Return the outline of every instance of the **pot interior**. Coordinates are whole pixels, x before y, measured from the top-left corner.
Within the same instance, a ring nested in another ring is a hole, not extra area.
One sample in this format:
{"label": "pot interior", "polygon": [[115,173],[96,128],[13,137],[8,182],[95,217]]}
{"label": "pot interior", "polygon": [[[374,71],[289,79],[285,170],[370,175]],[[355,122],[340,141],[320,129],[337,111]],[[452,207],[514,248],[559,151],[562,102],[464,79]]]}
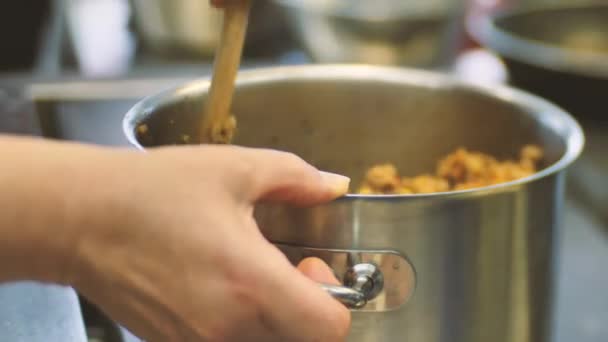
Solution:
{"label": "pot interior", "polygon": [[[308,74],[240,82],[232,109],[237,117],[239,129],[234,143],[242,146],[271,148],[293,152],[319,168],[351,176],[356,187],[366,169],[373,164],[388,162],[394,163],[404,176],[433,172],[438,159],[460,147],[477,150],[501,158],[517,158],[520,147],[530,143],[540,144],[545,150],[545,167],[558,161],[566,151],[571,127],[551,111],[562,112],[538,99],[505,90],[500,95],[491,95],[489,90],[483,90],[433,78],[427,79],[418,77],[395,79],[366,75],[365,70],[357,69],[363,73],[357,77],[311,76]],[[208,82],[196,82],[154,99],[154,104],[144,101],[138,109],[143,115],[135,115],[130,125],[147,124],[147,133],[136,135],[140,144],[146,148],[164,145],[195,143],[197,139],[197,127]]]}

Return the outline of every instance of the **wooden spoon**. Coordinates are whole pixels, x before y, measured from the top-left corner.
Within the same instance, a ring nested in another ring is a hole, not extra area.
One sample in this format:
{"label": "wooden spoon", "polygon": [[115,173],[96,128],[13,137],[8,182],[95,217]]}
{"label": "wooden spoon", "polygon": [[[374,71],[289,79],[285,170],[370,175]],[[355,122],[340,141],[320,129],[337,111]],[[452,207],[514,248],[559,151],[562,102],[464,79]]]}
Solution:
{"label": "wooden spoon", "polygon": [[199,130],[200,143],[227,144],[231,142],[236,130],[236,118],[230,114],[231,105],[237,73],[239,68],[248,22],[249,11],[251,6],[251,0],[239,0],[229,2],[224,9],[224,21],[220,40],[215,59],[212,79],[208,97],[205,104]]}

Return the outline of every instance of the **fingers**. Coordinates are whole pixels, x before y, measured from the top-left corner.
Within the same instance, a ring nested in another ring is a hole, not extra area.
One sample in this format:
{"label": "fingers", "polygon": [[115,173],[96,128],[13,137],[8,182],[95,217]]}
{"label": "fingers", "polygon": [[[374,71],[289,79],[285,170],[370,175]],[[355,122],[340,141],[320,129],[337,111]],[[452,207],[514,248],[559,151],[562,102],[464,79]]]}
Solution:
{"label": "fingers", "polygon": [[322,290],[318,282],[333,283],[338,283],[328,266],[322,261],[315,258],[307,259],[300,263],[299,270],[293,267],[284,257],[272,257],[273,261],[263,267],[268,267],[267,272],[263,272],[267,278],[265,282],[267,290],[263,296],[264,300],[265,312],[272,312],[275,329],[279,329],[278,335],[289,337],[289,341],[308,341],[335,342],[344,341],[349,331],[351,319],[350,311],[327,293]]}
{"label": "fingers", "polygon": [[300,158],[290,153],[270,150],[254,149],[249,151],[251,161],[255,166],[254,180],[250,188],[250,201],[264,200],[287,202],[298,205],[313,205],[334,199],[347,193],[350,181],[348,177],[325,172],[321,172]]}
{"label": "fingers", "polygon": [[[248,148],[231,145],[221,146],[200,146],[168,147],[155,149],[156,153],[174,152],[173,158],[177,158],[187,171],[205,174],[212,172],[221,181],[208,184],[226,190],[240,201],[250,204],[261,200],[287,202],[291,204],[305,206],[323,203],[344,195],[348,192],[350,181],[348,177],[327,172],[320,171],[297,156],[291,153],[268,149]],[[212,179],[208,177],[202,181]],[[179,153],[175,154],[176,149]]]}

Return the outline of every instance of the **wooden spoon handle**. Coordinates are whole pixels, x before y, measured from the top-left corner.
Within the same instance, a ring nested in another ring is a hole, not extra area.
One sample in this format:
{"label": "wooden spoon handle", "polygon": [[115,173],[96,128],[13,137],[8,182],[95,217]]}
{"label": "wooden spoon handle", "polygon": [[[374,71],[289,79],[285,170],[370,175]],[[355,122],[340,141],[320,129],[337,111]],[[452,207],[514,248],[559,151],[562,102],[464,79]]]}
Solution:
{"label": "wooden spoon handle", "polygon": [[237,74],[240,64],[245,37],[247,29],[249,12],[251,5],[251,0],[230,1],[224,9],[224,22],[217,52],[215,58],[212,79],[208,97],[205,103],[200,130],[201,143],[209,142],[214,143],[227,143],[232,138],[230,133],[220,131],[234,129],[236,122],[230,114],[230,110]]}

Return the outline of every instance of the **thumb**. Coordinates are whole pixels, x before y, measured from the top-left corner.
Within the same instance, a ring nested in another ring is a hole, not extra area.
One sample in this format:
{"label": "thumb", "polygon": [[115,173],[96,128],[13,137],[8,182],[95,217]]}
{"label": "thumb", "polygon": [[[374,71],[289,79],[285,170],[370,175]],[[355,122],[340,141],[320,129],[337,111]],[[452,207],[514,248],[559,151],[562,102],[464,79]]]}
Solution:
{"label": "thumb", "polygon": [[334,274],[329,266],[322,260],[318,258],[310,257],[312,258],[307,258],[301,261],[298,266],[298,270],[312,280],[321,283],[329,284],[334,285],[340,285],[340,283]]}
{"label": "thumb", "polygon": [[[284,341],[344,341],[349,332],[351,321],[351,312],[319,287],[319,282],[334,284],[338,283],[329,267],[322,260],[315,258],[309,258],[302,261],[296,270],[277,248],[272,248],[272,252],[268,252],[265,263],[257,264],[257,272],[262,275],[261,280],[262,285],[257,292],[261,295],[263,306],[272,317],[276,327],[280,330],[279,335],[284,336]],[[292,322],[298,322],[295,326]]]}
{"label": "thumb", "polygon": [[337,198],[347,193],[349,187],[350,179],[344,176],[320,171],[297,156],[290,153],[271,150],[251,150],[251,156],[256,166],[254,181],[251,187],[249,200],[254,201],[262,200],[287,202],[297,205],[314,205]]}

